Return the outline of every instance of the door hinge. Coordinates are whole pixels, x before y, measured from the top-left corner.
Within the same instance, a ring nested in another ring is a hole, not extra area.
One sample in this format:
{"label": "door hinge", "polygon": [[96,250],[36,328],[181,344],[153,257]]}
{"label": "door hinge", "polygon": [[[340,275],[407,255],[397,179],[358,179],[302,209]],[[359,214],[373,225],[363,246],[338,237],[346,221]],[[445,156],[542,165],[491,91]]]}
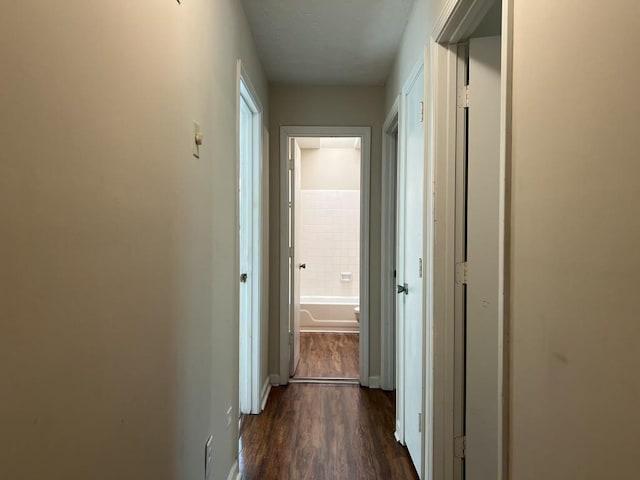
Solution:
{"label": "door hinge", "polygon": [[290,158],[289,160],[288,158],[288,169],[292,171],[294,170],[294,159]]}
{"label": "door hinge", "polygon": [[418,431],[421,432],[422,432],[422,413],[419,413],[418,416]]}
{"label": "door hinge", "polygon": [[292,332],[290,332],[289,335],[289,345],[293,345],[294,341],[294,336]]}
{"label": "door hinge", "polygon": [[289,249],[289,257],[292,258],[293,258],[293,247],[290,246]]}
{"label": "door hinge", "polygon": [[466,454],[466,436],[460,436],[454,438],[454,454],[455,458],[465,458]]}
{"label": "door hinge", "polygon": [[421,101],[420,104],[420,121],[421,123],[424,122],[424,101]]}
{"label": "door hinge", "polygon": [[464,262],[460,263],[456,263],[456,283],[459,284],[467,284],[468,282],[468,262]]}
{"label": "door hinge", "polygon": [[458,108],[469,108],[470,100],[470,90],[469,85],[458,88],[457,103]]}
{"label": "door hinge", "polygon": [[418,271],[419,278],[422,278],[423,276],[423,259],[421,258],[419,258],[419,262]]}

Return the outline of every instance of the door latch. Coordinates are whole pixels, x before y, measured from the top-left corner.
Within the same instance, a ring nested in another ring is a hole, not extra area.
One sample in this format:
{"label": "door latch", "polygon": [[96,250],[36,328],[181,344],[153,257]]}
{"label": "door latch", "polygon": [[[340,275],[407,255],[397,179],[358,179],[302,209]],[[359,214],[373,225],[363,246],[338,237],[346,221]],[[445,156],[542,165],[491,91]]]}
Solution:
{"label": "door latch", "polygon": [[408,285],[409,284],[405,283],[402,285],[397,285],[397,293],[399,294],[403,293],[404,295],[408,295]]}
{"label": "door latch", "polygon": [[248,278],[248,274],[246,273],[242,273],[240,276],[240,282],[242,283],[246,283]]}

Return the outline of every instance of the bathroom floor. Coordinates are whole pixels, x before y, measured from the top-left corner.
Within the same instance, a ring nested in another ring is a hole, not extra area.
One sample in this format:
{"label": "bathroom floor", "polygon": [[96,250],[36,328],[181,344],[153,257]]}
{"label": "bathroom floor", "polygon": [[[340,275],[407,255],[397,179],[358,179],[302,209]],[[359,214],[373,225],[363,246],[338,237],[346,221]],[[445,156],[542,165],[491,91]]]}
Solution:
{"label": "bathroom floor", "polygon": [[359,334],[355,333],[300,333],[300,360],[294,378],[309,377],[354,378],[359,378]]}

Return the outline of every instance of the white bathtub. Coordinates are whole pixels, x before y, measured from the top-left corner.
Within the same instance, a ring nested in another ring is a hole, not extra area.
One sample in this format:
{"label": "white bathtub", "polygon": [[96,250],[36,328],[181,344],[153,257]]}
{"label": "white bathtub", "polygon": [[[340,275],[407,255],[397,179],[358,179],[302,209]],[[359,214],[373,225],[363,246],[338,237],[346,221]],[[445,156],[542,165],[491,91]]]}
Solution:
{"label": "white bathtub", "polygon": [[338,297],[313,296],[309,297],[301,297],[300,302],[300,327],[302,332],[359,332],[359,324],[356,320],[354,314],[354,307],[359,306],[359,301],[358,297]]}

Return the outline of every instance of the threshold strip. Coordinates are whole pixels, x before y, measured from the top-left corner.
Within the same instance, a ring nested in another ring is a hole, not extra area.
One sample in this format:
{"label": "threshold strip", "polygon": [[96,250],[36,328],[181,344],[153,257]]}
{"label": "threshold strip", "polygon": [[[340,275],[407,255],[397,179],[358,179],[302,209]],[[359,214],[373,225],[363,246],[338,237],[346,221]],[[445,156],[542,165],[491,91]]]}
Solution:
{"label": "threshold strip", "polygon": [[329,377],[293,377],[289,379],[289,383],[306,384],[333,384],[356,385],[360,385],[359,379],[355,378]]}

